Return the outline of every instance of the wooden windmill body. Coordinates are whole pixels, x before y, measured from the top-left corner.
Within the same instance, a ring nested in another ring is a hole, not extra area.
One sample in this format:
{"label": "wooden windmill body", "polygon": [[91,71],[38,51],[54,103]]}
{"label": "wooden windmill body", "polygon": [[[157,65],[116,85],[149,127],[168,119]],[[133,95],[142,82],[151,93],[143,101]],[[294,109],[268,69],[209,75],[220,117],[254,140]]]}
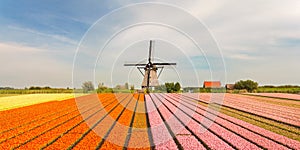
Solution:
{"label": "wooden windmill body", "polygon": [[[148,63],[146,64],[124,64],[124,66],[136,66],[139,71],[140,71],[144,78],[143,79],[142,86],[141,84],[142,89],[146,90],[148,93],[150,87],[155,87],[159,86],[159,82],[158,79],[164,67],[164,66],[169,65],[176,65],[176,63],[152,63],[151,59],[152,61],[153,42],[154,41],[150,40],[149,52],[148,59]],[[160,69],[160,70],[159,74],[157,74],[158,69]],[[143,68],[144,72],[143,74],[142,70]]]}
{"label": "wooden windmill body", "polygon": [[[159,84],[157,72],[158,68],[157,70],[156,66],[152,66],[154,67],[152,69],[146,68],[144,68],[145,72],[144,77],[142,84],[142,88],[146,88],[147,87],[148,75],[148,73],[150,77],[149,78],[149,87],[154,87],[159,86]],[[150,70],[150,75],[149,73]]]}

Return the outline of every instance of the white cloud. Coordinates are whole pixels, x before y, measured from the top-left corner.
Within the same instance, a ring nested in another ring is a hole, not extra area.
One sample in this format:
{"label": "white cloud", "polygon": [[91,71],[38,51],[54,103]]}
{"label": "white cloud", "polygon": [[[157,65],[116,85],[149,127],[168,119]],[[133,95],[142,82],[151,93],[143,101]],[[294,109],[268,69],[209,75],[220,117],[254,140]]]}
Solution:
{"label": "white cloud", "polygon": [[23,28],[15,26],[8,26],[8,28],[20,31],[26,32],[37,35],[48,37],[59,41],[60,42],[67,43],[73,45],[77,45],[78,42],[77,41],[61,35],[53,34],[49,34],[37,31],[38,30],[29,29],[27,28]]}
{"label": "white cloud", "polygon": [[47,85],[61,87],[71,86],[71,76],[72,66],[69,64],[62,61],[57,60],[49,54],[49,50],[36,48],[13,43],[0,43],[0,61],[1,67],[0,82],[0,86],[10,86],[22,88],[26,86],[38,85],[42,86]]}
{"label": "white cloud", "polygon": [[[214,36],[220,46],[225,58],[228,71],[228,80],[231,82],[244,78],[251,78],[256,79],[264,83],[268,82],[273,83],[300,83],[299,78],[300,72],[289,67],[297,68],[299,64],[299,44],[295,44],[295,40],[300,39],[300,1],[296,0],[289,0],[285,1],[277,0],[268,0],[264,1],[252,0],[245,1],[231,0],[218,1],[216,0],[156,0],[157,3],[167,3],[177,6],[186,10],[205,24]],[[178,27],[194,37],[200,41],[200,45],[208,56],[214,56],[218,51],[207,51],[214,48],[212,43],[207,42],[211,40],[205,38],[208,33],[202,26],[198,26],[189,20],[191,16],[186,16],[169,8],[163,7],[141,7],[138,9],[129,9],[125,12],[106,19],[106,22],[90,32],[95,32],[85,41],[81,47],[85,49],[79,53],[81,57],[81,65],[77,67],[80,78],[79,83],[88,79],[89,75],[85,74],[86,70],[92,70],[94,65],[96,56],[107,39],[117,31],[133,23],[148,22],[157,22]],[[5,72],[0,79],[6,79],[10,76],[19,75],[10,73],[13,68],[17,68],[21,61],[28,64],[25,68],[20,68],[19,72],[23,71],[27,74],[29,79],[30,70],[37,73],[39,69],[35,69],[27,66],[41,66],[44,64],[50,64],[50,72],[57,74],[63,73],[65,78],[69,71],[62,71],[72,65],[71,62],[57,61],[55,57],[49,55],[52,52],[66,53],[66,55],[72,55],[78,40],[69,38],[61,34],[44,33],[34,29],[23,28],[16,25],[9,28],[17,31],[11,34],[21,35],[17,38],[29,39],[26,41],[33,41],[33,46],[25,46],[29,43],[22,44],[6,43],[0,43],[0,51],[2,60],[10,61],[6,58],[14,58],[17,63],[13,63],[6,68],[7,73]],[[171,49],[173,45],[184,51],[189,57],[203,55],[191,42],[174,30],[160,26],[150,25],[145,25],[126,30],[118,35],[107,48],[107,52],[104,52],[101,61],[106,63],[101,64],[103,71],[110,71],[112,65],[122,50],[137,41],[146,40],[150,37],[164,40],[156,45],[160,58],[171,61],[175,60],[186,59],[178,49],[173,53],[166,49]],[[128,48],[128,51],[123,53],[117,62],[121,64],[127,61],[132,61],[144,59],[144,54],[148,47],[148,42],[141,42]],[[149,0],[141,1],[134,1],[130,0],[122,1],[116,0],[109,4],[110,9],[118,8],[123,5],[132,4],[138,2],[154,2]],[[47,75],[47,70],[41,69],[41,74],[53,79],[48,81],[60,85],[58,81],[54,81],[54,76]],[[70,16],[63,16],[77,22],[88,22],[92,20],[87,17],[85,21]],[[124,78],[124,71],[129,71],[124,68],[116,71],[122,82]],[[209,79],[209,73],[200,72],[202,79]],[[110,83],[109,75],[105,77],[103,73],[100,79]],[[194,72],[185,68],[179,68],[187,73]],[[45,82],[49,79],[39,77],[41,82]],[[19,53],[21,56],[15,57],[12,52]],[[278,71],[277,66],[281,66],[281,71]],[[67,49],[65,45],[71,45]],[[24,36],[25,33],[32,35]],[[19,79],[18,84],[23,82]],[[4,50],[5,49],[11,50],[11,52]],[[17,83],[15,80],[10,83]],[[62,81],[57,75],[58,80]],[[186,60],[185,64],[189,64]],[[285,68],[283,66],[289,66]]]}
{"label": "white cloud", "polygon": [[[205,27],[194,18],[178,9],[163,5],[149,5],[147,4],[130,7],[120,12],[115,12],[106,18],[104,18],[90,30],[81,44],[80,54],[77,58],[76,63],[85,63],[91,68],[93,67],[98,53],[104,45],[106,40],[110,40],[111,36],[119,31],[121,31],[111,42],[102,53],[102,57],[100,58],[99,67],[101,78],[101,80],[110,81],[112,65],[113,65],[115,60],[119,59],[118,61],[122,63],[126,61],[137,61],[147,57],[148,42],[144,42],[150,39],[162,40],[171,45],[179,48],[179,54],[173,47],[167,46],[162,46],[166,49],[160,48],[163,44],[158,42],[156,52],[160,53],[158,57],[162,59],[176,62],[183,59],[187,62],[191,59],[190,57],[208,54],[218,57],[218,51]],[[178,64],[178,70],[182,70],[181,78],[188,82],[182,84],[198,85],[197,81],[193,80],[188,81],[194,72],[194,69],[186,70],[182,64]],[[142,41],[146,44],[137,47],[126,49],[126,57],[117,58],[119,54],[121,54],[123,49],[138,41]],[[121,63],[119,66],[117,74],[119,79],[118,82],[126,80],[126,70]],[[194,39],[204,51],[204,54],[197,48],[191,40],[179,31],[188,32],[189,37],[191,33]],[[130,25],[136,25],[131,28],[124,30],[121,29],[130,26]],[[175,80],[171,73],[168,77]],[[155,8],[156,12],[152,12]],[[176,32],[176,28],[180,29]],[[217,62],[216,58],[213,62]],[[200,74],[204,74],[201,70]],[[91,70],[90,74],[94,73]],[[137,25],[135,24],[138,23],[142,23]],[[116,25],[116,19],[118,22]],[[212,57],[208,57],[209,60]],[[211,68],[213,65],[211,62]]]}
{"label": "white cloud", "polygon": [[[17,55],[19,53],[29,53],[41,52],[45,51],[34,47],[26,47],[22,45],[15,43],[0,43],[0,51],[2,54],[9,53],[15,53]],[[3,54],[2,56],[4,56]]]}
{"label": "white cloud", "polygon": [[[296,6],[295,1],[288,1],[282,5],[280,1],[269,2],[247,1],[237,1],[231,0],[219,2],[215,1],[176,1],[162,0],[157,2],[169,3],[172,5],[176,5],[186,10],[204,22],[218,41],[226,61],[229,61],[227,67],[230,70],[234,70],[234,72],[229,71],[230,80],[232,80],[232,74],[243,74],[242,68],[237,66],[243,64],[249,70],[254,70],[258,63],[265,64],[265,58],[267,57],[269,61],[276,61],[277,57],[283,49],[274,46],[278,44],[277,40],[283,37],[299,38],[298,30],[292,29],[287,26],[299,25],[299,22],[295,19],[299,16],[295,10]],[[181,29],[188,29],[184,31],[190,35],[197,34],[196,38],[201,39],[202,44],[200,44],[208,56],[216,56],[207,49],[212,49],[204,37],[199,35],[205,31],[199,32],[199,26],[191,26],[194,24],[187,18],[191,16],[185,16],[181,14],[181,10],[176,8],[172,9],[163,6],[159,7],[148,5],[147,8],[140,4],[140,8],[134,8],[130,7],[127,12],[116,15],[112,15],[106,24],[106,33],[100,37],[96,36],[92,39],[106,39],[120,29],[133,23],[150,22],[155,22],[164,23],[168,25],[172,25]],[[196,50],[192,43],[177,33],[169,29],[160,28],[154,25],[143,25],[127,30],[116,37],[112,42],[113,44],[108,47],[109,50],[104,54],[103,65],[109,68],[121,50],[136,41],[147,39],[147,37],[158,37],[171,43],[184,50],[190,56],[195,56],[204,55],[201,53],[190,53]],[[145,47],[138,47],[132,50],[138,54],[132,54],[126,55],[126,60],[140,60],[143,54],[139,53],[141,49],[145,49],[146,45],[142,45]],[[182,56],[175,53],[168,56],[169,52],[165,50],[160,56],[165,56],[177,58]],[[122,5],[130,4],[130,2],[126,1]],[[124,78],[120,75],[120,81]],[[257,79],[263,80],[263,76]],[[230,68],[241,68],[240,70]],[[120,73],[125,71],[121,69]],[[148,10],[152,8],[152,12]],[[286,64],[290,63],[287,60]],[[203,75],[205,73],[199,72]]]}

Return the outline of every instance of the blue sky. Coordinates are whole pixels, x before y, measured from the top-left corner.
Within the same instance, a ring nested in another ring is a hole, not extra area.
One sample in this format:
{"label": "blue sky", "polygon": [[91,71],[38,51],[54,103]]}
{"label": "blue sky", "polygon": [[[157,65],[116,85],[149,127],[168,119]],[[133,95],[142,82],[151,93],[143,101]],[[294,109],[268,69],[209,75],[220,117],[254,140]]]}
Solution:
{"label": "blue sky", "polygon": [[[186,1],[174,0],[138,1],[140,3],[144,2],[176,6],[167,12],[163,7],[159,8],[151,6],[131,7],[137,1],[125,0],[90,0],[86,1],[72,0],[59,1],[55,0],[46,0],[42,1],[30,0],[13,1],[9,0],[1,0],[0,5],[0,61],[1,67],[0,86],[9,86],[22,88],[30,85],[61,87],[78,87],[83,81],[92,80],[96,83],[101,82],[111,86],[128,82],[138,87],[142,79],[137,70],[130,68],[123,68],[122,63],[142,60],[147,52],[148,44],[147,39],[156,38],[155,53],[156,61],[174,61],[178,63],[178,67],[166,69],[162,74],[161,82],[180,80],[184,86],[201,86],[204,80],[221,80],[223,84],[232,83],[241,79],[252,79],[257,81],[261,84],[292,84],[300,85],[300,71],[299,67],[300,45],[300,2],[296,0],[281,1],[277,0],[268,0],[264,1],[254,0],[239,1],[235,0],[225,0],[221,2],[216,0],[190,0]],[[194,37],[201,39],[199,45],[204,52],[197,51],[195,45],[171,30],[166,28],[148,25],[140,26],[124,31],[107,46],[100,58],[99,64],[95,63],[97,55],[103,43],[113,34],[131,23],[149,22],[154,18],[163,22],[187,29],[185,32]],[[78,44],[80,44],[79,49],[75,71],[71,69]],[[196,27],[192,17],[181,15],[185,13],[176,11],[184,11],[200,21],[200,25]],[[122,10],[113,13],[118,7]],[[211,77],[211,68],[215,74]],[[76,74],[72,82],[72,75]],[[83,38],[82,44],[78,42]],[[219,47],[219,52],[214,44]],[[96,75],[92,74],[94,69]],[[124,9],[124,5],[129,7]]]}

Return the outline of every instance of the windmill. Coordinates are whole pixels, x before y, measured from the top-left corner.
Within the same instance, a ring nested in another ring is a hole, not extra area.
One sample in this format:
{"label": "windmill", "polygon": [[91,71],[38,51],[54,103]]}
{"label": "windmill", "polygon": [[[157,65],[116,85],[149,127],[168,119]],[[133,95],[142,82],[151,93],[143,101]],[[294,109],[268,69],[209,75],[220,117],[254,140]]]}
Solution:
{"label": "windmill", "polygon": [[[131,64],[124,64],[124,66],[136,66],[137,68],[141,73],[144,77],[142,84],[142,89],[146,89],[147,92],[149,92],[149,87],[154,87],[159,86],[159,84],[158,79],[161,73],[164,68],[164,66],[171,65],[176,65],[176,63],[154,63],[150,60],[153,60],[152,56],[153,46],[153,42],[154,41],[150,40],[149,51],[148,59],[148,63],[147,64],[143,63]],[[157,74],[157,70],[160,69],[160,71],[158,75]],[[142,70],[143,68],[145,73],[142,72]]]}

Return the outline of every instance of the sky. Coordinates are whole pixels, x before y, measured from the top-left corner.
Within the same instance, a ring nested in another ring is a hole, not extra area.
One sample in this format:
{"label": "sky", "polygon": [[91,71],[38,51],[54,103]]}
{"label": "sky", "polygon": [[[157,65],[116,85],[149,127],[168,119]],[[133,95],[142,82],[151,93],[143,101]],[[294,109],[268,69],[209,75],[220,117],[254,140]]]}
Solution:
{"label": "sky", "polygon": [[237,0],[189,0],[185,1],[179,0],[141,0],[137,1],[129,0],[88,0],[84,1],[74,0],[45,0],[41,1],[31,0],[12,1],[8,0],[0,0],[0,87],[8,87],[22,88],[32,86],[70,87],[80,87],[83,81],[92,81],[96,84],[102,82],[106,85],[111,86],[128,82],[138,88],[143,78],[139,71],[133,67],[124,67],[123,63],[146,63],[148,55],[149,40],[155,41],[153,58],[155,62],[174,62],[178,65],[165,67],[159,79],[160,83],[167,82],[179,82],[184,86],[202,86],[204,80],[220,80],[222,84],[233,83],[239,80],[250,79],[256,81],[261,85],[300,85],[300,0],[245,0],[241,1]]}

